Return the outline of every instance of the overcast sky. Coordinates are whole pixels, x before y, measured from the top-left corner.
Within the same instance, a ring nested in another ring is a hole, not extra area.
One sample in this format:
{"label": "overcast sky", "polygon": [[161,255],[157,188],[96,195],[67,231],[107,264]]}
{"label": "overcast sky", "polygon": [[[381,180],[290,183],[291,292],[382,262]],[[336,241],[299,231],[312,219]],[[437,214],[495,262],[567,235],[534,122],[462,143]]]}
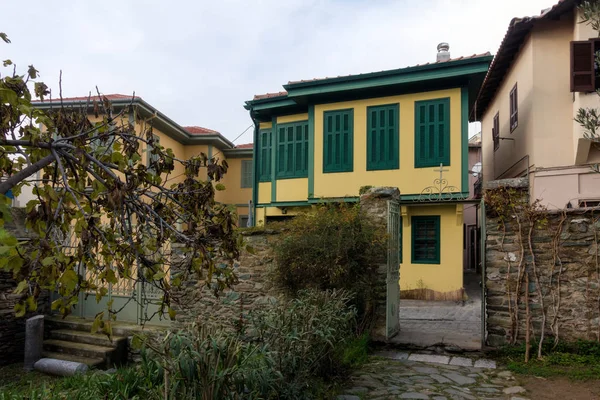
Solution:
{"label": "overcast sky", "polygon": [[[0,31],[8,34],[13,44],[0,44],[0,59],[11,59],[25,71],[27,65],[33,64],[57,97],[59,70],[63,70],[63,97],[85,95],[97,85],[102,93],[135,93],[182,125],[198,125],[217,130],[232,141],[252,123],[242,104],[256,94],[283,90],[281,85],[291,80],[369,72],[403,67],[435,60],[436,47],[439,42],[449,42],[452,57],[496,51],[512,18],[539,14],[542,9],[552,6],[557,0],[229,0],[94,1],[1,0]],[[250,129],[235,144],[252,142]]]}

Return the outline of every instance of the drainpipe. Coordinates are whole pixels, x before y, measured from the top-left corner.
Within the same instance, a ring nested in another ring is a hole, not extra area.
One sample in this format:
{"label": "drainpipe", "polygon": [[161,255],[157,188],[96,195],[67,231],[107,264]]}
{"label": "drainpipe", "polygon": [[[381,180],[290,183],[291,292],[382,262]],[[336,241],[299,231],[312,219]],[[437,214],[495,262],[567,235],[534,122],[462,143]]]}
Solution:
{"label": "drainpipe", "polygon": [[259,179],[258,172],[258,161],[259,154],[257,146],[258,144],[259,129],[260,123],[252,109],[250,111],[250,116],[254,124],[253,147],[253,176],[252,195],[252,199],[249,210],[249,216],[251,220],[249,223],[250,226],[256,226],[256,206],[258,198],[258,183]]}

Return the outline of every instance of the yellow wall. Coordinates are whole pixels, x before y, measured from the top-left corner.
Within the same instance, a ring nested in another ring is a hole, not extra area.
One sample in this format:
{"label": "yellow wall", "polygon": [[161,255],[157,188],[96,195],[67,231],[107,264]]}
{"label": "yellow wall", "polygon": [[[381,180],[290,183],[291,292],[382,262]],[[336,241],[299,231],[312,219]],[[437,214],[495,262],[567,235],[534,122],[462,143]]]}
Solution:
{"label": "yellow wall", "polygon": [[[407,207],[407,215],[403,215],[403,233],[402,237],[403,253],[403,262],[400,267],[400,286],[402,291],[420,289],[425,288],[440,293],[447,293],[460,290],[463,286],[463,230],[462,205],[446,205],[442,206],[419,206]],[[440,256],[441,264],[411,264],[411,216],[434,216],[440,214]]]}
{"label": "yellow wall", "polygon": [[277,195],[276,199],[278,202],[295,201],[306,201],[308,192],[308,178],[297,178],[295,179],[283,179],[277,180]]}
{"label": "yellow wall", "polygon": [[308,113],[305,113],[301,114],[297,114],[277,117],[277,123],[280,124],[293,122],[300,121],[304,121],[308,120]]}
{"label": "yellow wall", "polygon": [[[315,164],[314,197],[319,198],[353,196],[358,196],[360,187],[365,186],[391,186],[398,187],[403,195],[410,194],[419,194],[425,187],[433,184],[434,179],[439,178],[439,173],[434,171],[435,167],[421,168],[414,168],[415,102],[441,98],[450,98],[450,134],[451,138],[449,171],[444,174],[449,184],[461,189],[461,88],[370,99],[327,104],[315,106]],[[400,137],[399,144],[400,170],[366,171],[367,158],[367,142],[366,130],[367,122],[367,106],[400,103]],[[335,173],[323,173],[323,112],[342,109],[354,108],[354,165],[353,172]],[[305,192],[302,200],[307,197]]]}
{"label": "yellow wall", "polygon": [[271,182],[259,182],[258,187],[258,203],[261,204],[269,204],[271,201],[271,191],[272,186]]}
{"label": "yellow wall", "polygon": [[[251,158],[230,158],[226,160],[229,166],[228,170],[221,182],[227,188],[223,191],[218,191],[216,194],[216,200],[223,203],[230,204],[247,204],[252,198],[252,188],[241,188],[242,160],[251,160]],[[222,154],[218,156],[224,158]]]}

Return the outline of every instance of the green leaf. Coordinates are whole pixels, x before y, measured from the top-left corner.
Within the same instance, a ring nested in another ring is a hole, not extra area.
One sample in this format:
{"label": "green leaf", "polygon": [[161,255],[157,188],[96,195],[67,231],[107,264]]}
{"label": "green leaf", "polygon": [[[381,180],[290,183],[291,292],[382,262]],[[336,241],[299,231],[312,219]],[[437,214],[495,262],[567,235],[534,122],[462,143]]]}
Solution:
{"label": "green leaf", "polygon": [[257,253],[256,250],[252,247],[253,246],[247,245],[245,248],[248,253],[254,255],[258,254]]}
{"label": "green leaf", "polygon": [[220,191],[224,191],[226,188],[224,184],[220,183],[219,183],[215,185],[215,190]]}
{"label": "green leaf", "polygon": [[8,37],[5,32],[0,32],[0,39],[1,39],[6,43],[11,43],[10,39]]}
{"label": "green leaf", "polygon": [[13,64],[11,60],[9,59],[3,61],[3,66],[5,67]]}
{"label": "green leaf", "polygon": [[37,302],[33,296],[28,296],[26,300],[27,309],[32,312],[37,310],[37,306],[38,306]]}
{"label": "green leaf", "polygon": [[100,328],[103,327],[103,317],[104,313],[102,312],[100,312],[95,318],[93,323],[92,324],[91,333],[97,333]]}
{"label": "green leaf", "polygon": [[134,334],[131,341],[131,347],[136,350],[138,350],[142,347],[143,343],[143,339],[137,334]]}
{"label": "green leaf", "polygon": [[175,320],[176,314],[175,310],[174,310],[170,307],[168,307],[168,313],[171,320]]}
{"label": "green leaf", "polygon": [[32,79],[33,79],[37,78],[39,71],[35,69],[33,65],[29,65],[28,72],[29,77]]}
{"label": "green leaf", "polygon": [[14,291],[15,294],[19,294],[23,292],[27,289],[28,289],[28,284],[27,280],[24,280],[20,282],[19,283]]}
{"label": "green leaf", "polygon": [[55,261],[55,257],[51,256],[48,256],[42,260],[42,264],[43,266],[47,266],[52,265]]}
{"label": "green leaf", "polygon": [[154,274],[153,279],[156,280],[160,280],[164,278],[165,278],[166,274],[164,271],[161,271]]}
{"label": "green leaf", "polygon": [[18,303],[14,305],[15,316],[19,318],[24,316],[26,312],[26,309],[25,304],[21,303]]}
{"label": "green leaf", "polygon": [[62,300],[60,299],[56,299],[58,300],[54,300],[51,304],[51,309],[53,310],[57,310],[62,304]]}

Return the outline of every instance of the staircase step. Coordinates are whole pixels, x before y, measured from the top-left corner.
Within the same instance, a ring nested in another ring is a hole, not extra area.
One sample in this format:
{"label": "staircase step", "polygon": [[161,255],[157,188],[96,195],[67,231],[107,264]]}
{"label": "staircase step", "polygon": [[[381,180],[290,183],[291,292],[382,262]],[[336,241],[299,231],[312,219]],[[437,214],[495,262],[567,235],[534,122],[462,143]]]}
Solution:
{"label": "staircase step", "polygon": [[88,331],[83,331],[68,329],[59,329],[50,331],[50,338],[65,341],[83,343],[100,346],[115,348],[123,344],[119,342],[125,341],[125,347],[126,345],[127,337],[113,335],[110,339],[104,334],[97,333],[93,334]]}
{"label": "staircase step", "polygon": [[99,358],[94,358],[82,357],[70,354],[57,352],[43,351],[41,355],[45,358],[49,358],[67,361],[70,361],[82,363],[88,365],[88,367],[95,367],[99,368],[104,364],[104,360]]}
{"label": "staircase step", "polygon": [[92,344],[72,342],[63,340],[51,339],[43,341],[44,350],[52,352],[56,352],[69,354],[81,357],[102,359],[105,360],[107,365],[112,365],[115,360],[112,359],[115,352],[115,348],[111,347],[94,345]]}

